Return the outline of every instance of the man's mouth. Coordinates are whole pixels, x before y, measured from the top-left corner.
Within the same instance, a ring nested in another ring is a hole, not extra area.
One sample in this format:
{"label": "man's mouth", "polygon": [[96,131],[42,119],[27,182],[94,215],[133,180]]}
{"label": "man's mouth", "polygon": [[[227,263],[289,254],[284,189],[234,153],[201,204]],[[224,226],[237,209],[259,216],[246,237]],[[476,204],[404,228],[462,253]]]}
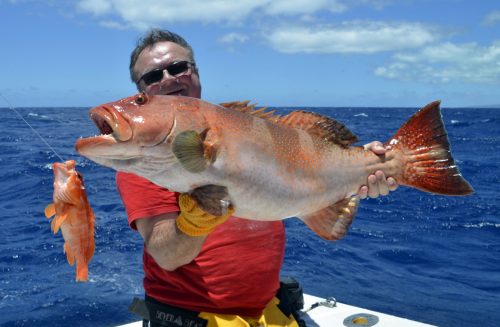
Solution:
{"label": "man's mouth", "polygon": [[182,88],[180,89],[178,89],[167,92],[166,95],[169,95],[180,96],[184,94],[184,89]]}

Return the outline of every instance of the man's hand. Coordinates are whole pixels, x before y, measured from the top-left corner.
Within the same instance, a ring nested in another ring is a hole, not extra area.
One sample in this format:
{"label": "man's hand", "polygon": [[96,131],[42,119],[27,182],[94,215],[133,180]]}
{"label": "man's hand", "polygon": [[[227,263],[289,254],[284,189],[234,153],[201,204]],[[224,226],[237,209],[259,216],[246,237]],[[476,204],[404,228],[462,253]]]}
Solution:
{"label": "man's hand", "polygon": [[[368,176],[368,185],[364,185],[359,189],[358,194],[362,199],[367,198],[365,197],[376,198],[382,195],[383,196],[388,195],[390,191],[395,191],[399,186],[394,178],[390,177],[386,178],[384,172],[379,170],[373,174]],[[369,150],[378,155],[385,155],[386,149],[381,142],[377,141],[373,141],[363,146],[365,150]]]}
{"label": "man's hand", "polygon": [[178,229],[187,235],[194,237],[197,236],[206,236],[211,232],[219,225],[227,221],[234,212],[234,207],[228,207],[223,214],[216,216],[206,212],[200,208],[196,200],[192,196],[187,193],[182,193],[179,198],[179,206],[181,210],[179,215],[176,220],[176,224]]}

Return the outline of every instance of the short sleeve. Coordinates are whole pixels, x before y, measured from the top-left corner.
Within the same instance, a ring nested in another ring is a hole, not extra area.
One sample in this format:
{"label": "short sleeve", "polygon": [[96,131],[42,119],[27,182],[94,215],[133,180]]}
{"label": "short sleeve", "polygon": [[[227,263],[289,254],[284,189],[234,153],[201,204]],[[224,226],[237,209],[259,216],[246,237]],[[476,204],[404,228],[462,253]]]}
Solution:
{"label": "short sleeve", "polygon": [[179,193],[173,192],[165,188],[159,186],[146,179],[131,173],[117,172],[116,177],[116,185],[127,213],[128,217],[128,223],[132,229],[136,229],[135,222],[137,219],[156,216],[162,214],[179,211],[178,202]]}

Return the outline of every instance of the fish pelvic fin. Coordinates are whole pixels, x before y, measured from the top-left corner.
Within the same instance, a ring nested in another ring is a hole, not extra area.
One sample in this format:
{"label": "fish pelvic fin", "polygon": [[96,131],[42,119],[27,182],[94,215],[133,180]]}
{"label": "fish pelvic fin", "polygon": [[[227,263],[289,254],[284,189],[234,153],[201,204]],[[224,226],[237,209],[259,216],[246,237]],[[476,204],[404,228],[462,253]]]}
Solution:
{"label": "fish pelvic fin", "polygon": [[193,173],[199,173],[205,170],[208,166],[210,164],[214,162],[216,158],[217,148],[217,143],[206,141],[207,135],[210,129],[207,129],[201,133],[190,130],[179,133],[175,138],[172,144],[172,150],[175,156],[186,170]]}
{"label": "fish pelvic fin", "polygon": [[67,212],[66,214],[58,215],[55,216],[51,223],[51,229],[55,235],[58,232],[61,226],[64,222],[68,216]]}
{"label": "fish pelvic fin", "polygon": [[55,215],[55,207],[54,203],[50,203],[52,204],[47,205],[44,211],[45,217],[48,219]]}
{"label": "fish pelvic fin", "polygon": [[307,226],[323,239],[334,241],[343,238],[347,233],[357,211],[359,203],[359,196],[354,196],[342,200],[326,208],[303,217],[299,217]]}
{"label": "fish pelvic fin", "polygon": [[446,195],[465,195],[473,193],[473,188],[462,176],[451,154],[450,145],[445,127],[442,118],[440,107],[440,101],[435,101],[425,106],[411,117],[407,122],[403,124],[393,137],[387,141],[385,145],[402,151],[406,157],[401,178],[398,178],[398,183],[417,188],[423,191]]}
{"label": "fish pelvic fin", "polygon": [[357,137],[342,123],[328,117],[316,113],[303,111],[294,111],[282,117],[278,120],[278,123],[287,126],[304,130],[310,135],[317,137],[324,140],[341,146],[345,148],[358,141]]}

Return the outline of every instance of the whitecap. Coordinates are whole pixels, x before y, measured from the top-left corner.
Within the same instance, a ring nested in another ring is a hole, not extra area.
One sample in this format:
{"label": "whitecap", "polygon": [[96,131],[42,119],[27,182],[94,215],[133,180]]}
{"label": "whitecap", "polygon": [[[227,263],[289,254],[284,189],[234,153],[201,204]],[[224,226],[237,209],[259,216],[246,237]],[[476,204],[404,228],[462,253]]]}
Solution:
{"label": "whitecap", "polygon": [[500,223],[482,222],[480,223],[475,223],[465,224],[464,227],[467,228],[478,228],[489,227],[500,228]]}

